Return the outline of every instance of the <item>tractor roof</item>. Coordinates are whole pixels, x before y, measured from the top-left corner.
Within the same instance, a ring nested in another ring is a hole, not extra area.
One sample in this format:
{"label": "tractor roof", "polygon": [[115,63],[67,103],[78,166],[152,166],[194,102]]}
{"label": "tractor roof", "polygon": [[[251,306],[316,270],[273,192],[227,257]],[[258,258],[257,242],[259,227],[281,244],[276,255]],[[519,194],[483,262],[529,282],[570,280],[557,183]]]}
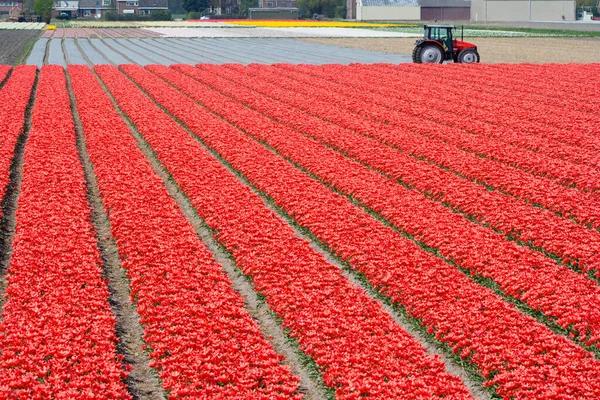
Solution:
{"label": "tractor roof", "polygon": [[425,29],[430,28],[456,28],[456,26],[454,25],[424,25],[424,27]]}

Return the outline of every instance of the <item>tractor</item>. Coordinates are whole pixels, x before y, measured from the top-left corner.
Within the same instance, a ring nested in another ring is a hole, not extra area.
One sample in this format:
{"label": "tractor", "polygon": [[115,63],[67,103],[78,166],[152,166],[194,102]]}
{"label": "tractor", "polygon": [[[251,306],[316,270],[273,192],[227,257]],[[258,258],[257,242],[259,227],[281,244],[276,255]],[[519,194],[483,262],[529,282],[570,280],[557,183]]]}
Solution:
{"label": "tractor", "polygon": [[461,34],[461,41],[454,39],[453,34],[456,27],[452,25],[424,25],[424,38],[417,40],[412,54],[413,62],[418,63],[442,63],[446,60],[452,60],[456,63],[479,63],[480,57],[477,48],[474,44],[468,43],[463,41],[463,34]]}

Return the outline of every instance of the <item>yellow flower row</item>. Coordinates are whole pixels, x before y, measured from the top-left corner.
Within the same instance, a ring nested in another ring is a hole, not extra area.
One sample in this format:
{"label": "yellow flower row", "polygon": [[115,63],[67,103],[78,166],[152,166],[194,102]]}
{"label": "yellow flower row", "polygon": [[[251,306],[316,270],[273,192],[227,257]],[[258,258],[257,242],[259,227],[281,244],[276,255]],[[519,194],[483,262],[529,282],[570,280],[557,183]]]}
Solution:
{"label": "yellow flower row", "polygon": [[335,21],[323,21],[305,20],[307,21],[299,20],[248,20],[237,20],[233,21],[223,21],[229,24],[250,26],[267,27],[344,27],[379,27],[402,26],[412,26],[407,24],[374,23],[355,22]]}

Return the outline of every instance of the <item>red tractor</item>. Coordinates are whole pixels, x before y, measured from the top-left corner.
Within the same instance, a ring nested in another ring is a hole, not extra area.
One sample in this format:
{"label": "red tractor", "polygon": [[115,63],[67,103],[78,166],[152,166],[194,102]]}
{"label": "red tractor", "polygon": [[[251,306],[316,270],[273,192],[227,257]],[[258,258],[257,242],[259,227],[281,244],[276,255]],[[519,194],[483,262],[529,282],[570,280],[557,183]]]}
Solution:
{"label": "red tractor", "polygon": [[412,56],[414,63],[442,63],[446,60],[452,60],[457,63],[475,63],[480,61],[480,56],[475,45],[463,41],[463,34],[460,41],[453,38],[453,31],[456,27],[452,25],[424,25],[424,39],[417,40]]}

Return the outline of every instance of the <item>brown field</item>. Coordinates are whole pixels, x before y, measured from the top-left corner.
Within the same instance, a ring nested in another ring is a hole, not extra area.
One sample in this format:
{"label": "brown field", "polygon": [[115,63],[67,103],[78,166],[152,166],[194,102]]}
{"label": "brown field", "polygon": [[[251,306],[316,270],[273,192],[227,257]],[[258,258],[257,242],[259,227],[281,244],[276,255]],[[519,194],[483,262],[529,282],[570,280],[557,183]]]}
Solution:
{"label": "brown field", "polygon": [[22,62],[28,46],[32,45],[32,42],[38,38],[40,34],[40,30],[0,30],[0,64],[16,65]]}
{"label": "brown field", "polygon": [[[488,63],[567,63],[571,62],[588,63],[600,62],[600,38],[474,38],[467,41],[477,44],[481,58],[481,62]],[[411,54],[415,40],[411,38],[308,38],[303,40],[309,42],[365,49],[369,50],[403,54]]]}

